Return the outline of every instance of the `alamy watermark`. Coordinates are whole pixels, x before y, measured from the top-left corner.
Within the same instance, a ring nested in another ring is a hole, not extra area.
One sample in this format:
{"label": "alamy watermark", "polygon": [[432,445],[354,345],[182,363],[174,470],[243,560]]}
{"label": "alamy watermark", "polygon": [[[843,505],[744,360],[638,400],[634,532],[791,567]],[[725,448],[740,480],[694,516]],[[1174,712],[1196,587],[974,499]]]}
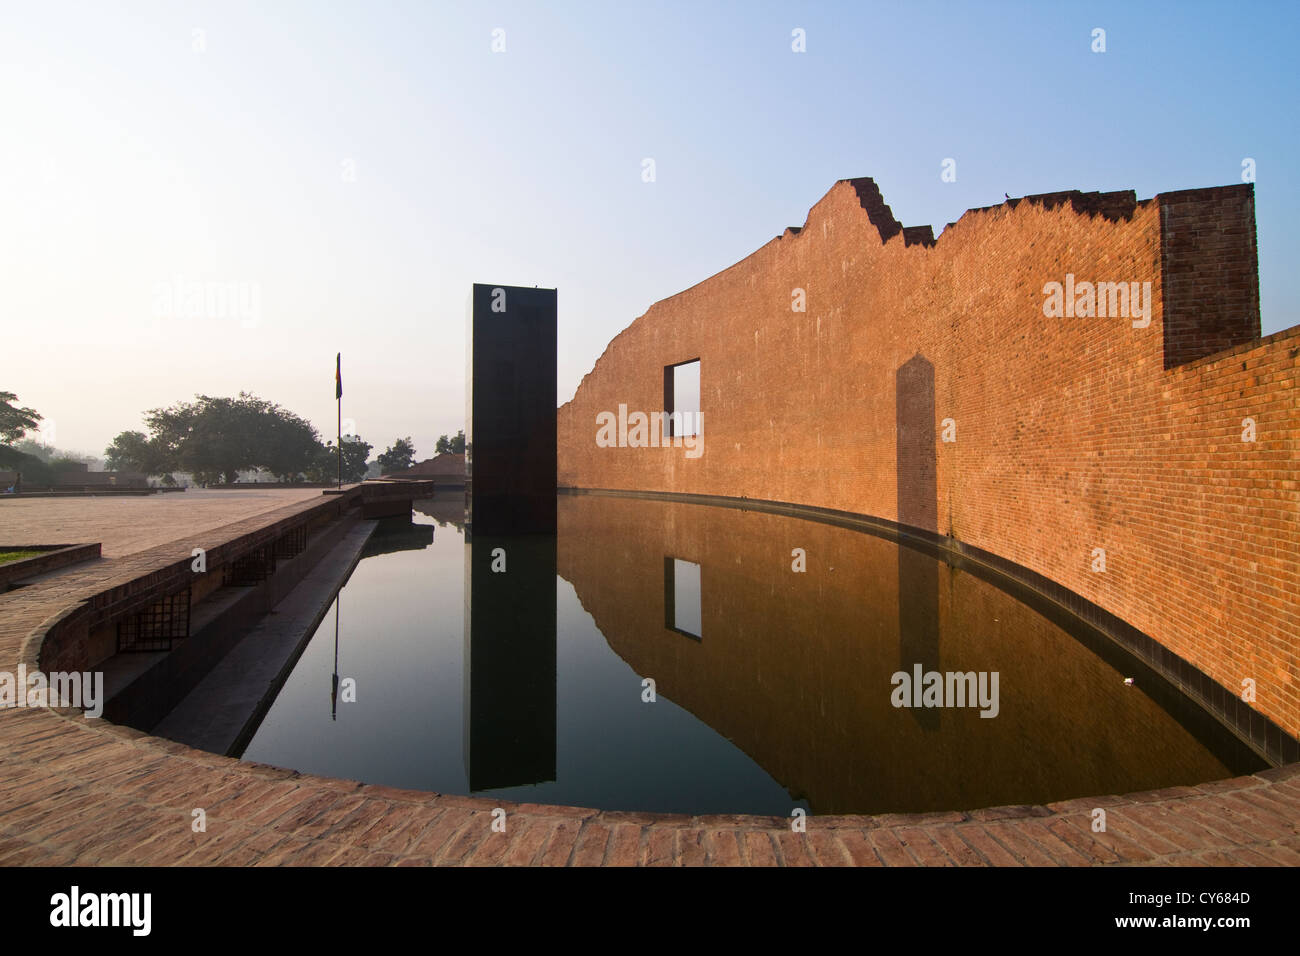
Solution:
{"label": "alamy watermark", "polygon": [[0,709],[20,707],[66,707],[85,708],[85,718],[97,718],[102,715],[104,703],[104,672],[52,672],[48,674],[38,670],[28,672],[25,664],[19,664],[17,674],[0,670]]}
{"label": "alamy watermark", "polygon": [[596,415],[596,446],[603,448],[616,447],[623,448],[682,447],[687,459],[699,458],[703,453],[703,412],[628,412],[627,404],[619,404],[617,413],[603,410]]}
{"label": "alamy watermark", "polygon": [[895,689],[891,692],[891,703],[896,708],[908,707],[919,708],[946,707],[980,707],[980,718],[995,718],[999,712],[999,672],[923,672],[922,664],[914,664],[911,674],[903,671],[895,672],[890,680]]}
{"label": "alamy watermark", "polygon": [[1076,282],[1073,273],[1067,273],[1064,282],[1048,281],[1041,290],[1045,297],[1042,309],[1047,318],[1073,318],[1112,317],[1131,318],[1133,328],[1145,328],[1150,325],[1152,314],[1152,282]]}
{"label": "alamy watermark", "polygon": [[182,276],[175,276],[172,281],[156,284],[153,291],[153,313],[156,318],[169,319],[210,319],[215,320],[238,319],[242,328],[256,328],[260,322],[262,297],[260,283],[241,281],[207,281],[189,280]]}
{"label": "alamy watermark", "polygon": [[136,937],[149,936],[151,931],[152,894],[147,892],[98,893],[82,891],[78,885],[72,885],[68,893],[56,893],[50,898],[51,910],[49,920],[51,927],[62,928],[94,927],[129,928]]}

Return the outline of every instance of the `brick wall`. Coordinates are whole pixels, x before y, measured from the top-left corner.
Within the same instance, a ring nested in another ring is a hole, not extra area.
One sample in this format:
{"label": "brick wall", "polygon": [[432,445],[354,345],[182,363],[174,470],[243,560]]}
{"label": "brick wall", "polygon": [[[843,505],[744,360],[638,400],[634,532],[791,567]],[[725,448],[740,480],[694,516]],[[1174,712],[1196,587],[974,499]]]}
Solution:
{"label": "brick wall", "polygon": [[[935,241],[898,223],[871,180],[843,180],[813,207],[803,228],[785,232],[725,272],[656,304],[615,338],[559,415],[559,485],[730,495],[820,505],[927,527],[1026,566],[1118,615],[1235,692],[1248,677],[1258,685],[1256,707],[1293,735],[1300,735],[1300,675],[1295,654],[1300,625],[1300,427],[1296,385],[1300,327],[1259,340],[1253,193],[1249,185],[1179,192],[1138,202],[1131,192],[1049,194],[967,212]],[[704,453],[690,458],[683,448],[597,447],[597,413],[663,409],[663,366],[700,358]],[[1151,283],[1150,318],[1045,316],[1046,283]],[[1256,442],[1240,441],[1246,417],[1254,419]],[[1097,548],[1105,551],[1105,572],[1095,571]],[[794,310],[801,289],[807,311]]]}

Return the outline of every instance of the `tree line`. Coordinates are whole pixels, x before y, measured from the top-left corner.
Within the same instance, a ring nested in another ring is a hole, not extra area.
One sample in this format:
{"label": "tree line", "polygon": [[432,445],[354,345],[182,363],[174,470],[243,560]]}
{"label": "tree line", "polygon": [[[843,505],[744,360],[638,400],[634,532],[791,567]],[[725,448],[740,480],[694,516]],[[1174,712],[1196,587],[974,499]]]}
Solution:
{"label": "tree line", "polygon": [[[105,451],[108,470],[140,472],[171,484],[173,472],[188,472],[201,484],[234,484],[240,471],[255,469],[268,471],[279,481],[335,481],[339,467],[338,447],[332,438],[324,442],[314,426],[290,410],[244,391],[234,398],[197,395],[196,400],[148,410],[143,418],[147,431],[122,431]],[[0,467],[18,467],[30,481],[40,482],[40,460],[11,447],[29,430],[35,430],[43,417],[33,409],[17,407],[14,393],[0,392],[0,446],[7,454],[0,453]],[[349,483],[362,480],[373,467],[386,474],[411,467],[416,459],[410,436],[397,439],[371,463],[368,459],[373,446],[358,436],[342,436],[342,478]],[[437,451],[464,451],[464,432],[453,438],[443,435],[438,440]]]}

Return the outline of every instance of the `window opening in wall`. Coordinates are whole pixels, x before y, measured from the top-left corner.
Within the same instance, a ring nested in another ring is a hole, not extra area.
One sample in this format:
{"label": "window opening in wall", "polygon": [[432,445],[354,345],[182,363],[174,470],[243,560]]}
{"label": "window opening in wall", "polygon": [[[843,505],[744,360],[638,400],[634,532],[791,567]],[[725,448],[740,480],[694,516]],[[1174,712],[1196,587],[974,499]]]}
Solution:
{"label": "window opening in wall", "polygon": [[687,437],[699,434],[701,395],[700,359],[664,367],[664,409],[666,413],[666,434],[670,437]]}

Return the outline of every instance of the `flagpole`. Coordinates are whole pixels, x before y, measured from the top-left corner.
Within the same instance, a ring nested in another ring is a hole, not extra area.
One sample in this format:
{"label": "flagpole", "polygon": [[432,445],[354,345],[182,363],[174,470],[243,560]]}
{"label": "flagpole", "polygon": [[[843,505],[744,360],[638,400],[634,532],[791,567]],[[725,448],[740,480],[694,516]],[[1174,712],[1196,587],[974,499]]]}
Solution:
{"label": "flagpole", "polygon": [[338,458],[337,488],[341,490],[342,448],[341,421],[341,353],[338,353],[336,360],[336,382],[338,417],[338,444],[337,446]]}

